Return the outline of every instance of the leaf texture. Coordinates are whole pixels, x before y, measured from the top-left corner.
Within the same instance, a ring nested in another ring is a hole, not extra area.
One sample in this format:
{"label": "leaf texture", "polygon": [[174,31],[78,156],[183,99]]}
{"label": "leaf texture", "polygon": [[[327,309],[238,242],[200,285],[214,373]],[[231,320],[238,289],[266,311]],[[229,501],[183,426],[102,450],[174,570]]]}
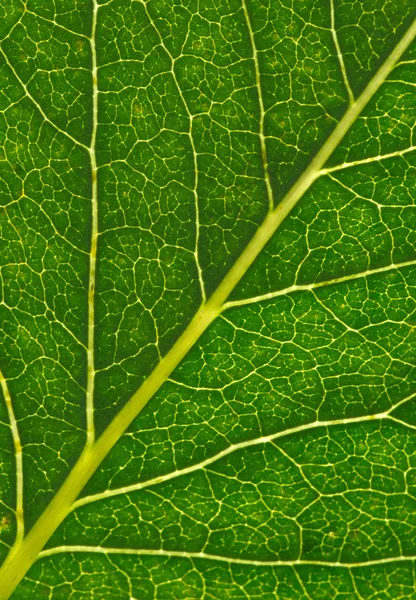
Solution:
{"label": "leaf texture", "polygon": [[0,599],[97,600],[362,600],[415,599],[416,521],[416,218],[415,203],[416,29],[414,1],[377,0],[179,0],[54,0],[0,0],[0,329],[0,448]]}

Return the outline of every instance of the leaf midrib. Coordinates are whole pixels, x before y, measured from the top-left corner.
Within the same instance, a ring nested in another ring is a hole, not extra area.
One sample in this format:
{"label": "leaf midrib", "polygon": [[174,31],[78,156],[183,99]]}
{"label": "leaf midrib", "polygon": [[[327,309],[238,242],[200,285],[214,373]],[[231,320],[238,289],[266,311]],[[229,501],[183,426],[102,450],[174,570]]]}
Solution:
{"label": "leaf midrib", "polygon": [[389,75],[399,59],[416,35],[416,18],[405,34],[355,102],[351,104],[340,121],[309,165],[278,206],[268,214],[247,246],[206,304],[202,305],[193,318],[184,332],[143,384],[133,395],[94,444],[87,445],[64,483],[24,540],[19,544],[14,546],[0,571],[0,587],[3,599],[7,600],[33,563],[50,537],[72,509],[75,501],[84,487],[98,467],[128,427],[158,390],[220,312],[229,295],[247,271],[253,262],[286,217],[304,194],[322,173],[322,168],[370,100]]}

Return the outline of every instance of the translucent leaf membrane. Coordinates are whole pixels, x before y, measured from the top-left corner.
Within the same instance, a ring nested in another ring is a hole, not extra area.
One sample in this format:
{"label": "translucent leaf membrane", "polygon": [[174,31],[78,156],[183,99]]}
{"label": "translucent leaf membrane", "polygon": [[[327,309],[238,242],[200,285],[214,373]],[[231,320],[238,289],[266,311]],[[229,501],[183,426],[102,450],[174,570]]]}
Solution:
{"label": "translucent leaf membrane", "polygon": [[405,561],[365,567],[344,568],[319,565],[307,565],[274,567],[259,565],[226,564],[195,558],[145,557],[78,553],[74,555],[55,556],[52,561],[34,566],[38,580],[43,579],[43,584],[27,581],[22,584],[21,597],[25,600],[36,594],[42,594],[55,600],[67,597],[72,599],[101,598],[112,600],[131,597],[146,600],[174,600],[181,598],[221,600],[225,598],[273,600],[277,597],[286,600],[298,599],[303,600],[317,599],[330,600],[338,595],[347,599],[380,597],[406,599],[414,597],[414,573],[411,561]]}
{"label": "translucent leaf membrane", "polygon": [[[19,545],[76,466],[88,440],[92,456],[98,447],[93,445],[152,371],[192,333],[194,315],[215,293],[268,215],[283,211],[306,169],[313,168],[299,201],[243,274],[210,325],[170,374],[162,376],[160,388],[103,460],[34,563],[12,595],[12,599],[95,600],[386,599],[415,598],[416,470],[415,459],[416,329],[415,90],[415,42],[391,59],[393,49],[410,35],[415,4],[410,0],[241,1],[211,2],[152,0],[23,2],[0,0],[0,464],[0,557]],[[338,122],[366,96],[365,105],[333,143]],[[314,156],[328,147],[327,159],[314,170]]]}

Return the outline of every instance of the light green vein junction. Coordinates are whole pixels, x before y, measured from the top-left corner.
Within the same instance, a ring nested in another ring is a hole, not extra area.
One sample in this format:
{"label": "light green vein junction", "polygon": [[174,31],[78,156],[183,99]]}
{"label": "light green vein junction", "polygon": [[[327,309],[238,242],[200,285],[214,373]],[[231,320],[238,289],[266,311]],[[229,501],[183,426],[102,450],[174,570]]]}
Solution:
{"label": "light green vein junction", "polygon": [[318,420],[291,428],[273,434],[252,439],[231,445],[222,451],[194,465],[158,477],[120,488],[113,489],[100,493],[83,497],[76,501],[73,506],[73,510],[85,505],[108,498],[136,491],[166,482],[171,480],[205,468],[219,460],[239,450],[272,442],[278,439],[286,437],[295,434],[319,428],[328,428],[340,425],[348,425],[352,424],[388,420],[386,419],[394,420],[407,427],[411,428],[415,427],[391,416],[391,414],[398,406],[415,398],[416,394],[412,394],[391,407],[390,409],[381,413],[366,415],[360,417],[356,417],[323,421]]}
{"label": "light green vein junction", "polygon": [[407,148],[393,152],[382,155],[379,155],[360,160],[353,161],[345,163],[331,167],[321,169],[320,175],[323,175],[361,165],[373,163],[377,162],[378,163],[384,160],[391,158],[403,156],[416,150],[416,146],[412,145]]}
{"label": "light green vein junction", "polygon": [[287,295],[295,292],[304,291],[310,291],[336,284],[350,282],[362,278],[370,277],[376,274],[386,273],[408,267],[416,265],[416,259],[408,261],[402,263],[387,265],[383,267],[376,268],[361,272],[351,274],[341,277],[309,284],[295,285],[283,289],[249,298],[233,301],[229,301],[224,304],[222,308],[223,312],[228,309],[246,305],[253,304],[273,299],[283,295]]}
{"label": "light green vein junction", "polygon": [[56,125],[47,115],[41,106],[29,91],[26,84],[22,80],[19,76],[0,44],[0,53],[3,57],[8,66],[13,73],[16,79],[22,87],[26,97],[30,99],[32,103],[36,108],[39,112],[44,120],[49,124],[57,131],[70,140],[76,145],[84,149],[89,150],[89,149],[86,145],[79,141],[70,134]]}

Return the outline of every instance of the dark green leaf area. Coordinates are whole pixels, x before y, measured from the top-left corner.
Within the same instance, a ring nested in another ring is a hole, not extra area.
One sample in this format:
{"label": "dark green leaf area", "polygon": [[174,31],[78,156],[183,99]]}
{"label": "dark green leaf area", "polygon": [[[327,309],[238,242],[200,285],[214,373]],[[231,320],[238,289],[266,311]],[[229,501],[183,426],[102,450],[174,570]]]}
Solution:
{"label": "dark green leaf area", "polygon": [[414,5],[413,0],[405,0],[399,4],[393,0],[378,3],[371,0],[364,0],[358,3],[339,0],[334,0],[335,14],[335,24],[349,79],[355,93],[359,93],[366,84],[369,78],[401,37],[414,17]]}
{"label": "dark green leaf area", "polygon": [[0,7],[0,33],[1,39],[4,39],[12,30],[14,26],[18,23],[21,18],[24,11],[24,3],[20,0],[9,0],[1,2]]}
{"label": "dark green leaf area", "polygon": [[133,597],[142,600],[176,600],[184,598],[188,600],[244,600],[248,598],[256,600],[315,600],[331,600],[335,597],[345,600],[356,600],[358,591],[363,598],[386,600],[392,598],[399,600],[414,600],[413,572],[411,563],[387,564],[353,569],[319,566],[273,567],[232,564],[228,565],[201,559],[104,555],[76,553],[43,560],[33,567],[34,580],[26,579],[19,590],[21,600],[44,596],[54,600],[129,600]]}
{"label": "dark green leaf area", "polygon": [[7,62],[16,79],[15,86],[25,88],[32,100],[59,129],[66,132],[84,144],[88,144],[91,137],[92,87],[90,43],[84,36],[78,36],[54,24],[53,20],[46,19],[27,10],[3,43],[4,53],[0,55],[0,62],[4,61],[7,54]]}
{"label": "dark green leaf area", "polygon": [[89,0],[56,0],[52,5],[41,0],[28,0],[26,6],[28,10],[48,20],[55,20],[57,24],[75,33],[82,34],[88,36],[90,34],[92,21],[91,14],[91,8]]}
{"label": "dark green leaf area", "polygon": [[[151,1],[146,7],[138,5],[133,12],[128,2],[118,2],[101,8],[100,18],[103,34],[99,42],[100,83],[107,92],[100,96],[100,114],[98,130],[98,155],[100,165],[120,160],[157,185],[178,179],[192,189],[195,166],[198,170],[198,194],[200,230],[200,258],[209,292],[214,288],[253,233],[267,206],[258,136],[258,91],[247,20],[239,3],[224,7],[203,7],[194,15],[192,7],[177,12],[168,25],[166,18],[167,7]],[[338,82],[338,64],[327,48],[332,43],[330,32],[319,28],[330,19],[311,2],[296,15],[291,8],[271,7],[276,22],[288,26],[283,40],[277,31],[260,29],[257,19],[263,16],[261,10],[254,8],[251,17],[260,31],[254,31],[256,45],[266,44],[261,50],[260,72],[264,75],[264,95],[266,100],[268,143],[270,147],[271,169],[280,193],[306,163],[312,145],[323,140],[334,121],[326,114],[333,107],[345,106],[344,93]],[[180,53],[177,44],[181,38],[172,39],[171,31],[180,25],[189,28]],[[276,91],[284,90],[283,75],[292,82],[289,96],[276,103]],[[296,55],[293,37],[299,34],[302,51]],[[182,135],[170,149],[170,132]],[[307,18],[319,26],[302,27]],[[313,64],[322,72],[314,74]],[[272,62],[274,71],[267,73]],[[185,154],[180,159],[181,146]],[[190,125],[189,115],[195,117]]]}
{"label": "dark green leaf area", "polygon": [[373,157],[381,156],[407,149],[412,146],[414,140],[412,131],[416,116],[416,109],[413,102],[414,94],[414,74],[409,72],[406,68],[398,66],[392,73],[387,81],[371,101],[362,114],[357,120],[328,161],[328,165],[342,164]]}
{"label": "dark green leaf area", "polygon": [[0,149],[2,157],[0,183],[2,189],[0,215],[0,265],[2,280],[0,322],[3,334],[0,355],[2,374],[7,377],[15,415],[19,423],[20,438],[24,451],[25,524],[30,527],[38,516],[44,502],[49,501],[69,471],[85,440],[85,420],[84,416],[86,371],[85,355],[87,310],[88,253],[90,242],[90,213],[86,199],[90,192],[89,169],[85,162],[85,152],[43,120],[28,99],[17,95],[14,104],[3,112],[4,126]]}
{"label": "dark green leaf area", "polygon": [[412,426],[416,426],[416,404],[412,395],[408,400],[400,404],[392,411],[392,415],[399,420]]}
{"label": "dark green leaf area", "polygon": [[408,476],[415,470],[414,441],[405,428],[368,422],[360,425],[344,426],[299,433],[276,443],[249,445],[192,473],[174,477],[149,488],[103,500],[91,512],[88,505],[77,510],[64,524],[51,541],[51,545],[80,544],[114,547],[207,553],[223,557],[257,560],[312,560],[356,562],[411,554],[416,525],[414,487],[408,487]]}
{"label": "dark green leaf area", "polygon": [[[52,541],[52,545],[66,543],[76,537],[79,543],[91,543],[92,538],[108,545],[121,544],[125,547],[140,547],[144,543],[147,547],[196,552],[203,550],[211,554],[267,560],[278,557],[293,559],[299,552],[299,528],[294,518],[303,508],[304,503],[312,501],[316,495],[306,484],[299,473],[291,471],[288,459],[272,446],[259,446],[246,453],[239,452],[215,465],[205,472],[199,472],[175,481],[164,483],[150,491],[134,493],[134,501],[118,498],[101,502],[100,516],[92,516],[87,506],[79,509]],[[294,496],[290,499],[289,488],[296,489]]]}
{"label": "dark green leaf area", "polygon": [[269,301],[224,312],[222,318],[204,335],[200,346],[192,351],[157,396],[152,407],[146,408],[95,474],[83,493],[89,494],[150,479],[205,460],[232,445],[265,435],[271,435],[322,420],[363,417],[389,410],[415,393],[414,352],[414,267],[402,271],[330,286],[312,292],[299,292]]}
{"label": "dark green leaf area", "polygon": [[96,422],[99,433],[172,345],[189,321],[200,302],[200,287],[198,283],[193,251],[195,240],[193,221],[195,208],[193,194],[177,181],[170,182],[166,187],[134,173],[128,166],[119,164],[110,169],[102,168],[99,179],[99,187],[112,202],[103,202],[99,253],[96,315],[100,325],[96,330],[95,342],[99,351],[96,360]]}
{"label": "dark green leaf area", "polygon": [[300,519],[303,532],[303,551],[305,557],[316,559],[319,555],[329,560],[340,560],[346,563],[399,555],[404,556],[412,554],[416,523],[414,518],[415,506],[414,474],[416,463],[413,457],[415,444],[410,430],[392,423],[370,423],[303,433],[281,441],[279,445],[295,462],[311,486],[321,497],[304,511]]}
{"label": "dark green leaf area", "polygon": [[329,6],[312,0],[293,5],[273,2],[248,4],[248,10],[252,24],[255,45],[258,53],[265,112],[265,129],[270,170],[276,199],[280,200],[335,125],[335,120],[346,108],[346,91],[340,80],[338,63],[332,51],[333,43],[330,28],[330,15]]}
{"label": "dark green leaf area", "polygon": [[414,454],[414,441],[406,428],[371,422],[304,431],[273,443],[247,444],[224,457],[188,474],[174,474],[165,481],[129,494],[101,500],[96,510],[93,505],[82,507],[69,517],[51,541],[51,545],[78,544],[167,551],[204,552],[214,556],[252,560],[305,560],[359,562],[411,554],[416,525],[414,487],[408,485],[416,465]]}
{"label": "dark green leaf area", "polygon": [[[108,453],[68,515],[58,496],[58,530],[13,593],[13,600],[403,600],[415,595],[416,483],[416,344],[415,43],[393,65],[386,61],[398,42],[407,43],[415,0],[202,0],[0,0],[0,558],[5,557],[15,535],[27,534],[73,468],[86,441],[100,434],[173,347],[157,392],[118,440],[107,433]],[[201,338],[192,318],[206,298],[210,298],[223,278],[233,291]],[[35,556],[30,536],[21,553]],[[275,211],[249,246],[268,211]],[[280,209],[291,213],[278,225]]]}
{"label": "dark green leaf area", "polygon": [[273,237],[232,294],[232,298],[239,299],[285,289],[292,286],[335,281],[339,278],[406,262],[413,259],[416,242],[416,223],[415,192],[410,182],[416,177],[415,158],[410,154],[331,173],[317,181],[280,228],[278,236]]}

